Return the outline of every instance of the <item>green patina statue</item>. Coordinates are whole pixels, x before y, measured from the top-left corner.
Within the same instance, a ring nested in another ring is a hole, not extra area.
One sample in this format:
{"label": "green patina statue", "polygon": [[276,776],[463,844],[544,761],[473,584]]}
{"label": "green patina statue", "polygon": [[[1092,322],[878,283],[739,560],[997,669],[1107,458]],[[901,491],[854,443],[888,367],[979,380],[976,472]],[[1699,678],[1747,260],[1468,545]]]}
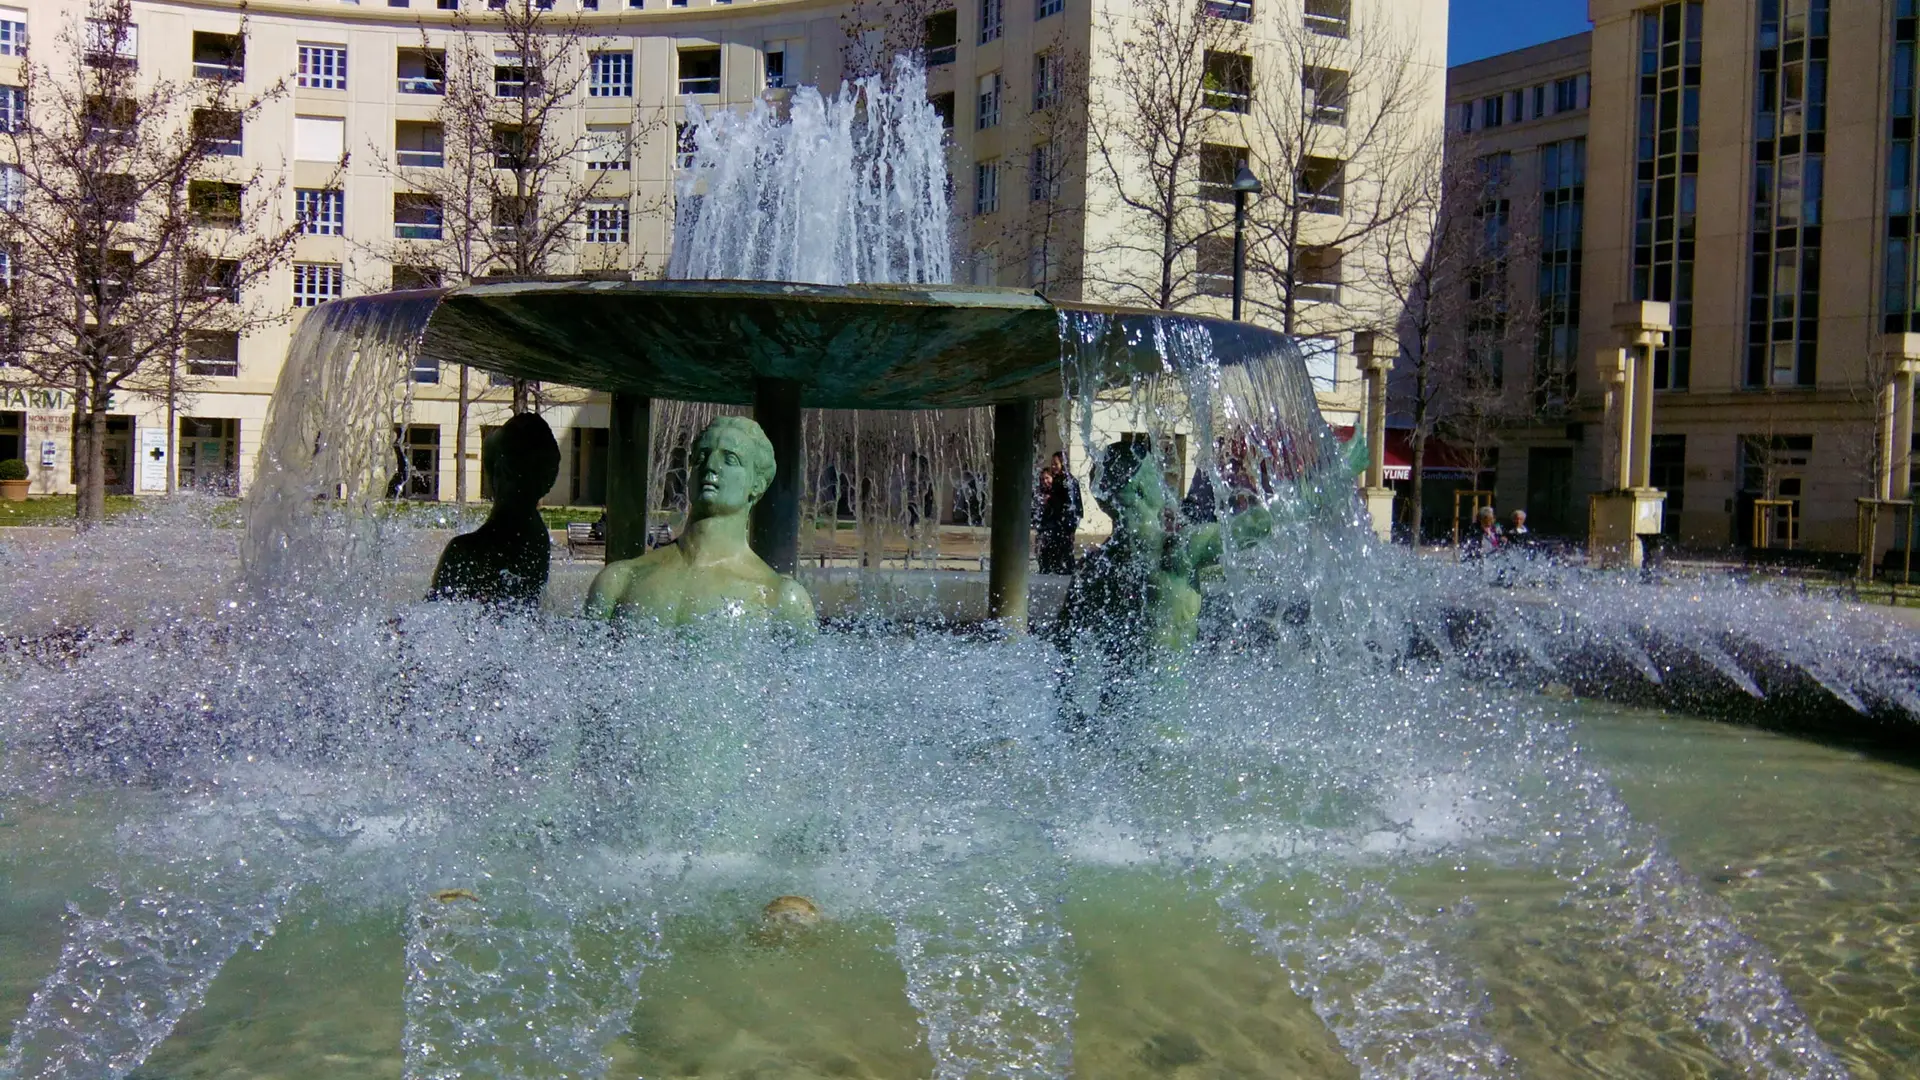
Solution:
{"label": "green patina statue", "polygon": [[1196,641],[1201,607],[1199,571],[1220,561],[1228,535],[1238,545],[1249,545],[1272,530],[1272,516],[1259,506],[1231,516],[1227,521],[1175,528],[1159,457],[1145,439],[1114,443],[1105,453],[1094,485],[1096,501],[1114,522],[1111,537],[1083,561],[1071,584],[1057,627],[1063,646],[1082,633],[1091,634],[1106,654],[1115,659],[1136,656],[1149,648],[1184,648]]}
{"label": "green patina statue", "polygon": [[493,495],[493,508],[487,520],[475,531],[455,537],[445,548],[433,575],[429,599],[473,600],[494,605],[537,606],[548,581],[551,537],[538,508],[540,498],[551,489],[558,475],[560,451],[548,424],[535,414],[516,415],[484,440],[481,463]]}
{"label": "green patina statue", "polygon": [[609,563],[593,580],[586,602],[587,615],[603,618],[646,617],[665,625],[682,625],[709,615],[763,616],[808,635],[817,628],[813,604],[806,590],[791,578],[777,573],[748,547],[749,509],[766,492],[775,474],[774,449],[757,422],[739,417],[718,417],[705,428],[691,447],[687,461],[691,500],[688,522],[678,539],[637,558]]}

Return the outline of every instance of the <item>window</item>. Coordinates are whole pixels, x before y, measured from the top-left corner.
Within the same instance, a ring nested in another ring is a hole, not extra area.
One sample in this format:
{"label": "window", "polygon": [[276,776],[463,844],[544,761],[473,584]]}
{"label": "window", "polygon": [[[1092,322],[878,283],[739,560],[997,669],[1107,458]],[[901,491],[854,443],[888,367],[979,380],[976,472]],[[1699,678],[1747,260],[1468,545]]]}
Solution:
{"label": "window", "polygon": [[1231,296],[1234,266],[1232,238],[1228,236],[1211,235],[1198,238],[1195,249],[1197,286],[1201,294],[1215,296]]}
{"label": "window", "polygon": [[633,93],[633,54],[629,51],[599,51],[591,54],[588,87],[588,97],[631,97]]}
{"label": "window", "polygon": [[1305,118],[1314,123],[1344,126],[1346,122],[1350,77],[1348,71],[1307,65],[1302,72],[1303,99]]}
{"label": "window", "polygon": [[25,176],[16,164],[0,164],[0,209],[17,212],[22,208],[26,189]]}
{"label": "window", "polygon": [[952,91],[930,97],[928,101],[941,121],[943,129],[950,131],[955,127],[956,102],[956,96]]}
{"label": "window", "polygon": [[1521,122],[1525,119],[1524,110],[1524,94],[1517,90],[1506,93],[1506,114],[1510,122],[1515,123]]}
{"label": "window", "polygon": [[1582,267],[1581,258],[1584,201],[1585,139],[1569,139],[1540,147],[1540,233],[1538,260],[1538,337],[1535,350],[1535,398],[1542,407],[1563,407],[1573,399],[1578,345]]}
{"label": "window", "polygon": [[1199,161],[1199,195],[1203,200],[1231,204],[1234,200],[1233,185],[1241,165],[1248,162],[1248,150],[1244,147],[1216,144],[1202,144]]}
{"label": "window", "polygon": [[1504,100],[1499,94],[1480,100],[1480,127],[1485,128],[1496,128],[1502,126],[1504,121]]}
{"label": "window", "polygon": [[188,373],[193,376],[236,377],[239,373],[239,334],[232,331],[193,331],[187,335],[185,348]]}
{"label": "window", "polygon": [[1458,130],[1462,133],[1469,133],[1474,130],[1474,117],[1476,105],[1472,102],[1465,102],[1458,105]]}
{"label": "window", "polygon": [[1532,104],[1531,109],[1531,114],[1535,120],[1549,115],[1547,99],[1547,87],[1544,83],[1532,88],[1531,95]]}
{"label": "window", "polygon": [[25,54],[27,38],[27,25],[25,21],[25,12],[13,9],[0,10],[0,55],[12,55],[17,56]]}
{"label": "window", "polygon": [[526,167],[530,147],[526,131],[517,125],[507,124],[494,124],[492,130],[492,151],[494,168],[518,170]]}
{"label": "window", "polygon": [[1305,213],[1336,215],[1342,213],[1345,162],[1335,159],[1309,156],[1303,159],[1297,178],[1296,192]]}
{"label": "window", "polygon": [[296,116],[295,121],[295,160],[340,163],[344,157],[344,119],[336,117]]}
{"label": "window", "polygon": [[1342,252],[1337,248],[1322,246],[1306,246],[1299,249],[1295,294],[1297,299],[1312,302],[1338,302],[1341,279],[1341,266]]}
{"label": "window", "polygon": [[187,275],[190,283],[197,288],[203,297],[221,302],[238,303],[240,298],[239,279],[239,264],[234,260],[214,259],[198,255],[190,255],[187,264]]}
{"label": "window", "polygon": [[209,154],[220,156],[240,156],[242,152],[242,115],[238,112],[229,110],[197,109],[192,114],[190,130],[195,141],[205,145]]}
{"label": "window", "polygon": [[1350,0],[1305,0],[1304,19],[1307,29],[1321,35],[1343,38],[1347,36],[1350,19]]}
{"label": "window", "polygon": [[976,184],[974,210],[976,217],[996,213],[999,207],[998,192],[999,185],[1000,163],[996,160],[978,163],[976,167]]}
{"label": "window", "polygon": [[297,263],[293,264],[293,302],[295,307],[312,307],[327,301],[340,298],[343,293],[343,279],[342,268],[339,264],[323,263]]}
{"label": "window", "polygon": [[[1753,191],[1745,385],[1752,387],[1812,386],[1817,381],[1828,58],[1824,1],[1816,0],[1811,6],[1816,18],[1806,19],[1806,5],[1763,6],[1757,11],[1752,161]],[[1766,254],[1772,254],[1773,267],[1763,265]]]}
{"label": "window", "polygon": [[676,149],[675,160],[676,168],[686,169],[692,166],[698,147],[696,133],[691,123],[681,122],[676,125],[675,145]]}
{"label": "window", "polygon": [[931,14],[925,17],[923,40],[926,64],[929,68],[953,63],[957,56],[957,11],[950,9]]}
{"label": "window", "polygon": [[442,278],[440,270],[436,268],[396,264],[391,269],[391,289],[398,291],[437,288],[441,286]]}
{"label": "window", "polygon": [[[400,474],[394,478],[390,497],[413,500],[437,500],[439,496],[440,425],[413,424],[395,428],[395,451],[401,465]],[[437,382],[437,372],[432,380]]]}
{"label": "window", "polygon": [[1205,14],[1211,17],[1250,23],[1253,18],[1253,0],[1205,0]]}
{"label": "window", "polygon": [[1228,112],[1245,113],[1249,111],[1252,93],[1252,61],[1248,55],[1208,50],[1205,54],[1205,73],[1203,77],[1203,101],[1208,107]]}
{"label": "window", "polygon": [[681,48],[678,53],[678,92],[683,95],[718,94],[721,89],[721,50],[715,47]]}
{"label": "window", "polygon": [[396,162],[401,167],[438,168],[444,166],[444,144],[442,126],[436,123],[413,121],[398,121],[395,128]]}
{"label": "window", "polygon": [[193,35],[193,74],[198,78],[220,81],[241,81],[244,77],[244,45],[241,35],[196,31]]}
{"label": "window", "polygon": [[304,88],[330,90],[345,90],[347,74],[347,50],[345,45],[301,43],[298,48],[298,86]]}
{"label": "window", "polygon": [[585,164],[588,171],[625,171],[629,169],[628,129],[623,125],[590,125],[587,130]]}
{"label": "window", "polygon": [[1059,13],[1064,10],[1064,0],[1036,0],[1036,12],[1035,17],[1037,21]]}
{"label": "window", "polygon": [[1001,99],[1001,79],[998,71],[980,77],[978,81],[977,94],[977,113],[976,128],[984,130],[998,125]]}
{"label": "window", "polygon": [[238,183],[208,180],[192,180],[188,186],[188,210],[198,224],[214,227],[227,228],[237,227],[241,222],[244,187]]}
{"label": "window", "polygon": [[764,54],[764,84],[766,88],[782,88],[786,87],[785,54],[784,47],[777,48],[769,47]]}
{"label": "window", "polygon": [[122,22],[111,19],[87,19],[86,64],[96,67],[131,67],[137,63],[138,26],[131,22]]}
{"label": "window", "polygon": [[492,213],[493,233],[498,240],[511,241],[534,230],[538,223],[538,199],[533,196],[520,197],[507,195],[495,197]]}
{"label": "window", "polygon": [[1553,85],[1553,110],[1556,114],[1587,108],[1587,88],[1588,77],[1585,73],[1572,77],[1557,79]]}
{"label": "window", "polygon": [[126,295],[134,274],[134,256],[132,251],[116,249],[107,251],[103,260],[96,264],[91,250],[81,251],[79,259],[78,274],[87,289],[97,291],[102,298],[119,299]]}
{"label": "window", "polygon": [[1654,388],[1685,389],[1690,383],[1697,190],[1699,166],[1699,105],[1702,82],[1702,40],[1703,4],[1698,0],[1673,0],[1639,12],[1639,58],[1634,202],[1635,220],[1631,298],[1670,303],[1673,330],[1654,354]]}
{"label": "window", "polygon": [[1004,0],[982,0],[980,27],[978,41],[983,45],[998,39],[1002,35]]}
{"label": "window", "polygon": [[130,99],[93,96],[87,98],[84,105],[88,140],[92,142],[118,141],[130,137],[137,122],[137,103]]}
{"label": "window", "polygon": [[344,210],[344,193],[339,189],[314,189],[304,188],[295,190],[296,212],[302,234],[339,236],[343,234]]}
{"label": "window", "polygon": [[20,131],[28,118],[26,88],[11,86],[0,86],[0,132]]}
{"label": "window", "polygon": [[518,52],[498,51],[494,58],[494,95],[499,98],[521,98],[531,90],[537,94],[540,89],[540,72],[528,66]]}
{"label": "window", "polygon": [[630,210],[626,203],[592,203],[585,208],[586,243],[626,245],[629,241]]}
{"label": "window", "polygon": [[1057,148],[1043,143],[1032,148],[1029,161],[1029,202],[1034,203],[1050,203],[1057,194],[1057,180],[1056,175],[1060,162]]}
{"label": "window", "polygon": [[93,191],[92,198],[100,208],[100,212],[105,219],[125,222],[135,221],[139,202],[139,194],[137,182],[134,177],[124,174],[109,174],[92,178]]}
{"label": "window", "polygon": [[1051,49],[1034,55],[1034,84],[1033,109],[1038,110],[1049,108],[1059,104],[1063,90],[1064,74],[1064,57]]}
{"label": "window", "polygon": [[1311,382],[1316,390],[1328,392],[1335,390],[1338,386],[1339,348],[1338,339],[1330,337],[1301,337],[1296,341]]}
{"label": "window", "polygon": [[440,95],[445,91],[445,55],[443,51],[415,48],[399,49],[396,55],[398,92],[406,94]]}
{"label": "window", "polygon": [[443,237],[443,207],[439,197],[425,194],[397,193],[393,197],[393,235],[398,239],[437,240]]}

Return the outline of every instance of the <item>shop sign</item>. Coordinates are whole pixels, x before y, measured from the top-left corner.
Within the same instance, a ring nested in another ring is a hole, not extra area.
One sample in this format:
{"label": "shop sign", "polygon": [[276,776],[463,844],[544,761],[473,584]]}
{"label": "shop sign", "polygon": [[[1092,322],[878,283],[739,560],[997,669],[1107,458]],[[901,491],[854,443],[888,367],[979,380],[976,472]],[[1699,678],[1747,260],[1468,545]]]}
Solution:
{"label": "shop sign", "polygon": [[[21,387],[0,387],[0,408],[46,410],[70,410],[72,406],[71,392],[64,389]],[[109,411],[115,406],[110,394],[106,403]]]}

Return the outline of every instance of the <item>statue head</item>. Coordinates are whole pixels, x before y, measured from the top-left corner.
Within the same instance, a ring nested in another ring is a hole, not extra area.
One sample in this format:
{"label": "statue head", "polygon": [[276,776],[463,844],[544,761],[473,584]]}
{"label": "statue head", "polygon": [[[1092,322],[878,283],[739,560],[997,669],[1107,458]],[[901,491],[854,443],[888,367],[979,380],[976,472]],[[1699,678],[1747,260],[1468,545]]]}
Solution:
{"label": "statue head", "polygon": [[1116,528],[1156,529],[1162,526],[1166,497],[1159,459],[1150,442],[1143,438],[1126,438],[1109,446],[1101,458],[1100,467],[1092,479],[1096,501],[1115,523]]}
{"label": "statue head", "polygon": [[692,444],[687,462],[692,517],[698,518],[724,516],[745,512],[767,491],[776,473],[773,447],[758,423],[744,417],[722,416],[711,421]]}
{"label": "statue head", "polygon": [[488,478],[494,501],[498,504],[534,504],[552,488],[557,478],[560,464],[560,450],[548,424],[537,415],[527,413],[514,416],[487,437],[482,445],[482,467]]}

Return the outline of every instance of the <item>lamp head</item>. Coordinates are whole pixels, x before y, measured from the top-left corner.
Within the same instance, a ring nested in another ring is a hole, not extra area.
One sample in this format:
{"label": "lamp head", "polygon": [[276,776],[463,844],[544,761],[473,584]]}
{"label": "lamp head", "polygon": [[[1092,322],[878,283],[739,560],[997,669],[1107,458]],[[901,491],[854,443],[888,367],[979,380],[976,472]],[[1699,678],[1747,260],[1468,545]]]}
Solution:
{"label": "lamp head", "polygon": [[1259,179],[1252,173],[1247,163],[1243,161],[1239,164],[1232,186],[1233,191],[1256,195],[1262,192],[1263,186]]}

